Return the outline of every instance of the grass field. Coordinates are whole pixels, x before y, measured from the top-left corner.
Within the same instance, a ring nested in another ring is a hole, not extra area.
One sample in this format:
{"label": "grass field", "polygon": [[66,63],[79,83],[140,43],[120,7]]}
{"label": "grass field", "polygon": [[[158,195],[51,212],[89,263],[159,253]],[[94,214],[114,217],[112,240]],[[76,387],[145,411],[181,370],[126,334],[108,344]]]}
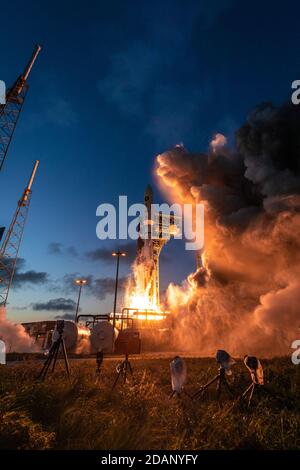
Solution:
{"label": "grass field", "polygon": [[[66,380],[61,363],[55,372],[42,383],[34,378],[41,366],[40,361],[23,361],[6,366],[0,366],[0,448],[21,449],[168,449],[176,450],[195,449],[300,449],[300,366],[293,366],[289,358],[285,358],[262,361],[267,386],[283,398],[284,404],[264,395],[255,398],[251,410],[243,402],[232,407],[234,401],[224,394],[218,404],[215,389],[211,389],[202,400],[192,401],[187,397],[170,399],[169,357],[159,358],[132,358],[134,374],[126,384],[120,383],[112,393],[111,387],[115,377],[115,366],[118,360],[110,359],[104,361],[100,383],[95,384],[95,360],[81,360],[71,361],[71,381]],[[187,358],[188,378],[187,391],[193,393],[204,383],[215,375],[217,369],[214,359]],[[235,366],[232,386],[237,396],[249,385],[248,373],[241,361]]]}

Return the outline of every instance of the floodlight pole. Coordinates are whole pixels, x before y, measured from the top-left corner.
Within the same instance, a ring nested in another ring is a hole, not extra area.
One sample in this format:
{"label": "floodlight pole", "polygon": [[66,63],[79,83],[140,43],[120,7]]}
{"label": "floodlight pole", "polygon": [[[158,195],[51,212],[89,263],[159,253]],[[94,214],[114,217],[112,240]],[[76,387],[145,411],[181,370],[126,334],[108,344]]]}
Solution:
{"label": "floodlight pole", "polygon": [[112,253],[112,256],[116,256],[117,258],[116,276],[115,285],[114,301],[113,314],[113,339],[112,337],[113,342],[112,347],[114,351],[115,330],[116,318],[117,294],[118,288],[119,264],[120,256],[126,256],[126,253],[122,252],[119,250],[117,251]]}
{"label": "floodlight pole", "polygon": [[75,282],[75,284],[79,285],[79,290],[77,303],[75,317],[75,323],[79,322],[78,321],[78,317],[79,309],[81,294],[82,286],[86,284],[87,283],[86,279],[76,279]]}

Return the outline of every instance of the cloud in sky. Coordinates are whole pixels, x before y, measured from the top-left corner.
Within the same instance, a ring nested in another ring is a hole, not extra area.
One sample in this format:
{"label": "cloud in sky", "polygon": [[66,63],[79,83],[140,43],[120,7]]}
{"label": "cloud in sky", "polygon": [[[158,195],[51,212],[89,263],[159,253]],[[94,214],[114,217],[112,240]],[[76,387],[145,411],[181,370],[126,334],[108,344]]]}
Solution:
{"label": "cloud in sky", "polygon": [[48,253],[56,255],[56,254],[60,254],[62,253],[63,245],[62,243],[56,242],[50,242],[48,246]]}
{"label": "cloud in sky", "polygon": [[66,293],[67,294],[77,293],[78,291],[78,285],[75,284],[75,279],[79,278],[83,278],[87,280],[87,284],[84,286],[84,290],[89,289],[93,282],[93,275],[88,274],[86,275],[81,275],[77,272],[72,272],[74,273],[68,273],[64,275],[62,279],[58,281],[56,286],[55,286],[54,290],[60,290]]}
{"label": "cloud in sky", "polygon": [[[53,285],[50,290],[53,292],[62,292],[66,295],[77,295],[78,291],[78,285],[75,284],[74,280],[77,278],[83,278],[87,280],[87,284],[83,288],[85,292],[94,297],[100,300],[104,300],[106,296],[114,293],[115,285],[115,277],[110,277],[98,278],[91,274],[85,275],[81,275],[75,272],[64,275],[62,279],[56,281]],[[120,290],[124,288],[127,278],[125,277],[120,277],[118,287]]]}
{"label": "cloud in sky", "polygon": [[28,125],[31,130],[35,130],[40,128],[44,126],[53,125],[64,129],[73,127],[77,125],[79,121],[79,114],[75,110],[70,102],[65,99],[55,95],[49,94],[51,95],[47,95],[40,105],[40,112],[31,112],[28,117],[27,120]]}
{"label": "cloud in sky", "polygon": [[118,52],[112,56],[108,74],[98,82],[98,90],[102,96],[119,107],[124,114],[139,117],[143,112],[143,102],[144,96],[154,79],[160,66],[160,59],[158,50],[141,42],[134,42],[124,51]]}
{"label": "cloud in sky", "polygon": [[34,311],[43,311],[41,310],[48,311],[75,311],[76,306],[76,302],[74,300],[61,297],[61,298],[50,299],[50,300],[43,302],[33,303],[31,306]]}
{"label": "cloud in sky", "polygon": [[17,289],[23,287],[46,284],[49,280],[49,274],[46,272],[41,272],[34,270],[30,270],[24,271],[24,267],[26,266],[26,262],[24,258],[18,258],[17,261],[12,286],[12,288]]}
{"label": "cloud in sky", "polygon": [[100,248],[86,252],[85,255],[86,258],[91,261],[97,261],[112,262],[112,252],[119,249],[126,253],[126,257],[123,258],[122,261],[123,262],[131,263],[133,261],[136,254],[136,242],[128,241],[128,242],[116,247],[112,248]]}
{"label": "cloud in sky", "polygon": [[[139,19],[144,28],[143,33],[139,37],[125,43],[122,49],[111,55],[110,61],[104,75],[98,82],[98,90],[103,99],[117,108],[123,116],[143,120],[145,133],[149,134],[157,140],[159,144],[175,144],[185,136],[193,123],[199,120],[200,111],[214,98],[212,82],[205,74],[205,63],[201,77],[196,75],[197,65],[202,58],[195,54],[194,33],[199,27],[204,30],[211,28],[222,13],[233,5],[232,0],[213,0],[209,5],[198,2],[189,9],[184,5],[174,2],[163,2],[163,4],[143,8],[143,13]],[[163,26],[160,22],[154,21],[149,22],[149,15],[164,19]]]}
{"label": "cloud in sky", "polygon": [[[120,250],[126,253],[126,257],[122,261],[125,263],[132,263],[136,254],[136,241],[128,241],[128,242],[115,246],[109,248],[105,247],[98,248],[85,252],[82,257],[83,258],[89,261],[95,262],[102,261],[110,263],[113,261],[112,256],[112,252],[115,251]],[[74,246],[66,246],[60,242],[51,242],[48,246],[48,254],[62,256],[81,257],[77,250]],[[76,273],[71,275],[73,275],[78,277],[78,273]]]}
{"label": "cloud in sky", "polygon": [[57,319],[70,320],[74,320],[74,313],[63,313],[65,314],[60,314],[55,316],[54,318]]}
{"label": "cloud in sky", "polygon": [[79,120],[79,116],[74,110],[72,106],[69,102],[62,98],[57,98],[49,101],[49,103],[45,112],[45,117],[48,121],[61,127],[70,127],[77,124]]}
{"label": "cloud in sky", "polygon": [[50,242],[48,246],[48,254],[55,255],[68,255],[73,257],[77,257],[79,256],[77,251],[75,247],[73,246],[66,247],[63,243],[57,242]]}
{"label": "cloud in sky", "polygon": [[21,272],[16,271],[14,277],[13,282],[13,286],[14,288],[19,287],[24,287],[25,284],[37,285],[38,284],[44,284],[48,282],[49,277],[48,273],[44,272],[40,272],[33,270],[27,270],[29,271]]}
{"label": "cloud in sky", "polygon": [[[100,300],[104,300],[106,296],[114,293],[115,289],[115,279],[113,278],[98,278],[96,279],[95,279],[91,286],[91,290],[94,296]],[[121,277],[123,278],[119,278],[118,287],[118,289],[124,289],[126,282],[126,277]]]}

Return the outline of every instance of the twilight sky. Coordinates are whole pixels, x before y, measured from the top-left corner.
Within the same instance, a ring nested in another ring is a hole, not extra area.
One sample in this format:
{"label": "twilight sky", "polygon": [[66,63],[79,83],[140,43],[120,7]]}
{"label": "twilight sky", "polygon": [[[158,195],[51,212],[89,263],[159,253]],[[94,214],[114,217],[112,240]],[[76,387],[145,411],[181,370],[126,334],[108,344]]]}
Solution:
{"label": "twilight sky", "polygon": [[[34,319],[54,317],[63,313],[73,313],[76,296],[72,281],[78,274],[89,277],[89,287],[84,290],[81,303],[83,313],[103,313],[111,310],[115,261],[110,255],[114,242],[102,242],[96,238],[96,208],[102,202],[117,203],[119,195],[128,195],[129,203],[142,202],[144,189],[149,182],[153,184],[157,202],[164,202],[155,185],[153,170],[154,159],[157,154],[181,142],[191,151],[206,150],[215,132],[225,133],[233,146],[235,131],[244,121],[251,110],[259,103],[271,100],[277,105],[291,97],[291,81],[300,78],[300,61],[297,47],[300,37],[299,22],[300,5],[293,1],[278,4],[253,0],[250,4],[238,1],[115,0],[59,1],[55,0],[22,2],[13,0],[1,6],[0,55],[1,59],[0,78],[9,86],[22,70],[31,53],[35,43],[40,43],[43,49],[29,79],[30,88],[1,177],[0,225],[8,225],[36,158],[41,161],[34,184],[31,208],[21,248],[14,289],[10,293],[8,312],[10,319],[23,321]],[[161,264],[162,288],[166,287],[170,281],[180,282],[195,266],[192,253],[187,254],[178,240],[167,244]],[[121,278],[129,274],[134,248],[132,243],[124,248],[131,254],[121,265]]]}

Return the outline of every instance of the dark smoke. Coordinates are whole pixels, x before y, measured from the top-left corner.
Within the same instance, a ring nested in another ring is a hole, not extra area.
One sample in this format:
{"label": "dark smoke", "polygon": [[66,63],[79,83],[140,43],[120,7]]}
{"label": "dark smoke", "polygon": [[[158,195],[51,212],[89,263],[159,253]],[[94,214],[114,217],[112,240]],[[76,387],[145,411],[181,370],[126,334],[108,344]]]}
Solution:
{"label": "dark smoke", "polygon": [[[191,153],[179,146],[157,157],[157,173],[163,188],[173,195],[172,200],[184,202],[202,202],[205,206],[205,265],[193,274],[180,286],[169,285],[168,296],[172,308],[177,314],[177,321],[180,340],[184,347],[210,353],[220,347],[229,349],[236,354],[250,351],[268,355],[289,354],[291,341],[295,339],[300,321],[300,117],[300,108],[289,104],[276,108],[270,102],[259,106],[250,114],[246,122],[236,133],[236,145],[234,149],[226,148],[226,139],[214,138],[208,153]],[[215,141],[220,141],[221,145],[214,147]]]}

